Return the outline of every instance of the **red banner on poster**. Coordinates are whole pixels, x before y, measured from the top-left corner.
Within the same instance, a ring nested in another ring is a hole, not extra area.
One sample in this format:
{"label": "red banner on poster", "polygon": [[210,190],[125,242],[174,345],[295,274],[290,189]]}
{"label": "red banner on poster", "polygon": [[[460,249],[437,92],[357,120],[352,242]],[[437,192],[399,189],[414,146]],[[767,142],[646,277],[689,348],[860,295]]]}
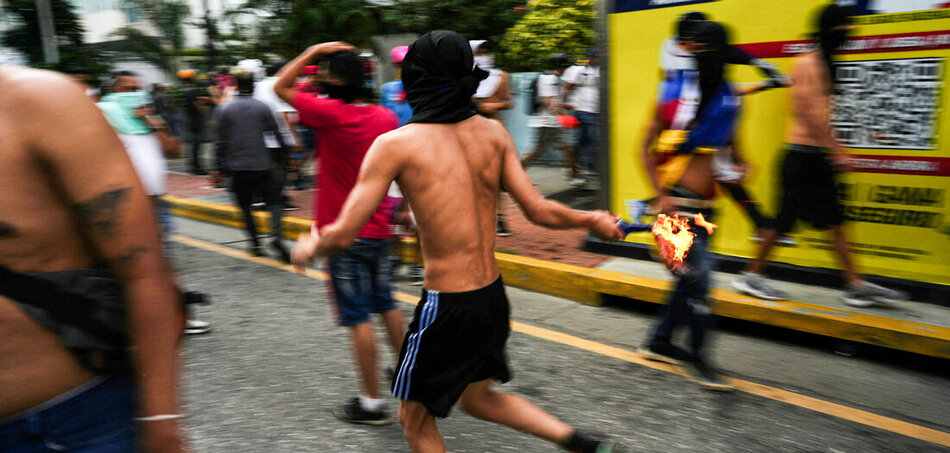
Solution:
{"label": "red banner on poster", "polygon": [[[849,39],[843,46],[840,53],[853,54],[946,49],[950,48],[950,30],[939,31],[866,36],[862,36]],[[794,41],[783,41],[742,44],[737,46],[759,58],[784,58],[793,57],[799,54],[816,50],[818,45],[816,40],[798,40]]]}

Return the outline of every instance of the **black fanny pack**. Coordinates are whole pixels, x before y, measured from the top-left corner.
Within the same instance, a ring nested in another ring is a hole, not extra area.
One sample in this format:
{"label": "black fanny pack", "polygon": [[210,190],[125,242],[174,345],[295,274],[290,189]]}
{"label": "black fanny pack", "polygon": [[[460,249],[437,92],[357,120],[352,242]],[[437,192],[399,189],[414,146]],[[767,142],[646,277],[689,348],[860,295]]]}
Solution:
{"label": "black fanny pack", "polygon": [[109,271],[94,269],[79,269],[29,274],[17,273],[0,265],[0,295],[10,298],[39,323],[59,336],[61,344],[73,354],[84,368],[98,374],[124,374],[132,370],[128,352],[129,344],[126,322],[126,303],[123,291],[113,275]]}

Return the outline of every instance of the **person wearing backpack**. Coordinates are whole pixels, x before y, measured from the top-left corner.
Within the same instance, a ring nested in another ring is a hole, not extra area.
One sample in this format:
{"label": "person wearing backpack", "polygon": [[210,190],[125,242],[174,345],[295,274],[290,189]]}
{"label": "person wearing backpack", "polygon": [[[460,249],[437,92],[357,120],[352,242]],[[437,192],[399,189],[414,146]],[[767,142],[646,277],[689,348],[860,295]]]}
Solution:
{"label": "person wearing backpack", "polygon": [[567,54],[561,53],[550,54],[548,69],[533,81],[531,87],[531,100],[528,113],[532,115],[529,126],[536,129],[534,149],[521,160],[522,166],[526,169],[531,162],[547,153],[549,149],[556,147],[564,151],[565,165],[570,171],[575,172],[574,157],[571,146],[570,137],[559,122],[558,117],[562,112],[562,103],[560,98],[561,88],[561,76],[570,65],[570,59]]}

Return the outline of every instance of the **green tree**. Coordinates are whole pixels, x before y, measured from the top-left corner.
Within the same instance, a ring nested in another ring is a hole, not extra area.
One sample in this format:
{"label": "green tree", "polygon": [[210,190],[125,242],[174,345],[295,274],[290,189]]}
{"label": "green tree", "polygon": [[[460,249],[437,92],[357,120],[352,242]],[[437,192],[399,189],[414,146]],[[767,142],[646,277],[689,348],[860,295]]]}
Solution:
{"label": "green tree", "polygon": [[138,9],[146,19],[154,25],[161,34],[163,44],[174,51],[178,51],[183,49],[185,39],[184,24],[190,13],[188,5],[180,0],[124,0],[127,7],[132,7]]}
{"label": "green tree", "polygon": [[[96,73],[103,67],[102,60],[95,49],[85,46],[83,40],[84,30],[72,4],[67,0],[50,0],[56,39],[59,45],[60,62],[57,67],[83,67]],[[30,65],[43,67],[44,58],[38,16],[34,0],[7,0],[0,14],[8,14],[13,20],[14,25],[0,37],[0,43],[21,53],[26,57]]]}
{"label": "green tree", "polygon": [[510,27],[517,22],[524,10],[525,0],[397,0],[391,5],[383,7],[381,17],[389,27],[393,28],[395,32],[405,32],[422,34],[432,30],[446,29],[456,31],[468,39],[485,39],[498,38]]}
{"label": "green tree", "polygon": [[507,31],[500,45],[498,57],[500,66],[510,71],[539,71],[547,68],[547,59],[551,53],[563,52],[576,57],[584,54],[586,49],[595,45],[596,39],[595,23],[596,15],[596,0],[530,0],[527,14]]}
{"label": "green tree", "polygon": [[374,16],[373,9],[366,0],[248,0],[246,3],[228,15],[253,14],[259,18],[259,26],[255,29],[239,26],[236,30],[249,34],[244,36],[230,36],[226,38],[232,42],[244,42],[245,54],[251,56],[275,53],[284,57],[293,57],[312,44],[327,41],[343,40],[358,46],[370,45],[370,38],[378,31],[378,19]]}

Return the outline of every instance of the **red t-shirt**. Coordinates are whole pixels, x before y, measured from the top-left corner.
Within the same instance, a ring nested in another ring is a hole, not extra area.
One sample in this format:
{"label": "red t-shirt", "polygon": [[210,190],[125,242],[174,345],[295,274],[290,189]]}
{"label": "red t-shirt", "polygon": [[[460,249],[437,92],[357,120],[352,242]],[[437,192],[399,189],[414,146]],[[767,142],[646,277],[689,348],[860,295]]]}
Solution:
{"label": "red t-shirt", "polygon": [[[370,146],[377,137],[396,128],[398,124],[394,115],[386,108],[372,104],[358,105],[348,104],[336,99],[322,98],[299,92],[293,100],[293,107],[299,111],[299,122],[317,130],[320,165],[320,182],[314,208],[318,227],[322,227],[335,221],[346,199],[356,182],[363,159]],[[384,211],[385,206],[380,206],[360,232],[359,238],[391,238],[389,218]]]}

